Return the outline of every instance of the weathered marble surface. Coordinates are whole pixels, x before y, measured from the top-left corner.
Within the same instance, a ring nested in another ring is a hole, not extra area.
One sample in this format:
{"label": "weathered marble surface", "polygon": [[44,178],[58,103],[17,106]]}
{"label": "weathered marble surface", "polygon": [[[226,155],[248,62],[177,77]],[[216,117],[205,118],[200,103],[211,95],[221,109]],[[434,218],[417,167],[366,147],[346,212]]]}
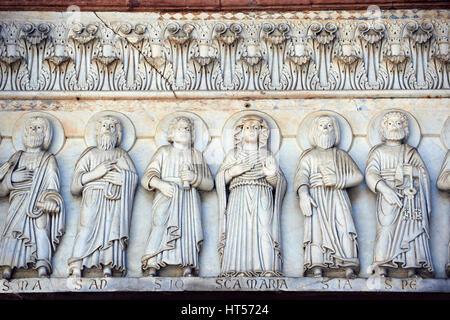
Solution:
{"label": "weathered marble surface", "polygon": [[262,12],[236,13],[162,13],[72,12],[0,12],[0,19],[3,23],[0,33],[0,90],[17,91],[127,91],[152,92],[231,90],[269,91],[372,90],[402,90],[449,89],[448,10],[395,10],[319,11],[266,13]]}
{"label": "weathered marble surface", "polygon": [[0,281],[0,293],[12,294],[23,293],[68,292],[121,292],[132,291],[137,292],[141,291],[156,292],[206,291],[215,292],[252,291],[256,292],[260,291],[285,291],[298,292],[305,291],[328,292],[381,292],[385,293],[394,292],[450,292],[450,279],[411,279],[371,278],[367,279],[323,278],[247,278],[243,277],[235,278],[217,278],[213,277],[203,278],[169,277],[158,277],[150,278],[83,278],[79,279],[67,278],[53,278],[49,279],[35,278],[19,279],[8,281],[4,280]]}
{"label": "weathered marble surface", "polygon": [[[123,100],[92,99],[42,100],[0,100],[0,128],[2,139],[0,146],[0,163],[4,163],[14,151],[11,138],[15,122],[27,111],[38,110],[50,113],[60,120],[66,133],[66,141],[61,151],[55,155],[60,169],[62,193],[66,204],[66,232],[53,259],[54,270],[50,280],[40,279],[42,286],[54,290],[68,290],[61,284],[68,275],[67,261],[70,256],[77,228],[81,199],[71,196],[70,185],[76,161],[85,148],[84,129],[90,117],[99,111],[110,110],[121,112],[130,118],[136,129],[136,141],[129,153],[141,178],[149,158],[156,152],[155,137],[159,121],[171,112],[183,110],[193,112],[205,121],[212,139],[204,154],[214,177],[225,154],[221,144],[222,130],[228,118],[237,112],[251,109],[267,113],[277,122],[282,134],[281,148],[278,154],[278,161],[287,179],[287,190],[282,209],[281,220],[281,243],[283,259],[283,272],[286,277],[300,277],[288,280],[298,284],[287,287],[308,290],[322,290],[321,280],[302,278],[303,258],[302,243],[304,218],[300,211],[293,187],[296,166],[301,152],[296,139],[298,127],[305,116],[311,112],[326,109],[339,113],[350,123],[354,137],[349,153],[363,173],[370,145],[366,134],[371,118],[387,108],[395,108],[410,112],[418,121],[423,136],[418,148],[430,173],[432,202],[430,247],[436,279],[444,279],[450,230],[449,212],[450,198],[447,193],[436,190],[436,180],[447,150],[440,138],[443,124],[450,115],[449,98],[430,98],[326,99],[267,99],[213,99]],[[138,279],[142,274],[140,261],[151,221],[153,195],[139,186],[137,190],[132,217],[128,250],[128,271],[126,279],[107,279],[117,283],[117,289],[137,288],[145,283],[152,280]],[[358,277],[369,278],[368,268],[372,261],[375,236],[375,197],[364,183],[347,191],[353,206],[353,215],[357,231],[361,269]],[[219,233],[218,204],[216,191],[202,194],[202,220],[204,232],[204,242],[200,257],[200,277],[217,277],[220,271],[217,249]],[[420,281],[425,286],[417,286],[418,290],[442,291],[449,290],[448,280],[426,280]],[[215,279],[189,279],[185,288],[190,291],[198,288],[213,288],[217,285]],[[0,230],[4,226],[8,205],[8,199],[0,199]],[[12,277],[37,277],[34,273],[20,271]],[[365,283],[366,279],[355,279],[356,283]],[[317,283],[313,286],[301,287],[307,283]],[[354,285],[352,289],[357,290],[365,287]],[[53,288],[46,286],[49,281],[54,283]],[[13,279],[11,287],[21,280]],[[392,280],[399,283],[397,288],[401,288],[401,280]],[[34,280],[28,279],[31,288]],[[202,283],[211,281],[204,287]],[[90,276],[102,276],[94,273]]]}

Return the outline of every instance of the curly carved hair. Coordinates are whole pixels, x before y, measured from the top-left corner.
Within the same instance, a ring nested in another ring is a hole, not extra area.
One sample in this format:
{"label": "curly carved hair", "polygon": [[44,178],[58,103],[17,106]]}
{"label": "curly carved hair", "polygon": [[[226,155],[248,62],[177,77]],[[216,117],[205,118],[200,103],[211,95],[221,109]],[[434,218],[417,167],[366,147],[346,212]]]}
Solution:
{"label": "curly carved hair", "polygon": [[43,129],[44,135],[44,141],[42,147],[43,150],[48,150],[51,144],[53,135],[53,130],[50,122],[47,118],[38,116],[34,117],[31,117],[25,121],[23,138],[24,142],[29,133],[29,129],[28,128],[31,123],[38,122],[43,126],[44,130]]}
{"label": "curly carved hair", "polygon": [[387,126],[388,123],[391,118],[394,117],[400,118],[401,122],[402,122],[402,126],[405,132],[405,138],[402,140],[406,140],[409,136],[409,133],[408,118],[406,114],[402,112],[398,111],[392,111],[387,113],[386,113],[381,120],[380,129],[381,140],[384,142],[386,141],[386,137],[385,133]]}
{"label": "curly carved hair", "polygon": [[266,120],[261,117],[254,115],[242,117],[234,129],[234,146],[238,149],[242,149],[243,133],[243,128],[246,122],[249,121],[254,120],[259,122],[261,126],[261,131],[258,138],[258,149],[267,149],[268,139],[269,141],[270,128],[267,123]]}
{"label": "curly carved hair", "polygon": [[175,118],[169,123],[167,134],[167,139],[169,143],[173,143],[173,139],[175,132],[176,129],[179,123],[183,121],[184,122],[189,125],[191,133],[191,146],[193,146],[194,142],[195,133],[194,132],[194,125],[193,121],[189,118],[184,116],[180,116]]}
{"label": "curly carved hair", "polygon": [[118,146],[121,144],[122,138],[122,127],[121,123],[119,119],[113,116],[109,115],[108,115],[98,119],[96,123],[96,134],[98,139],[98,135],[99,137],[101,126],[102,126],[104,121],[108,120],[114,123],[116,129],[117,139],[116,145]]}

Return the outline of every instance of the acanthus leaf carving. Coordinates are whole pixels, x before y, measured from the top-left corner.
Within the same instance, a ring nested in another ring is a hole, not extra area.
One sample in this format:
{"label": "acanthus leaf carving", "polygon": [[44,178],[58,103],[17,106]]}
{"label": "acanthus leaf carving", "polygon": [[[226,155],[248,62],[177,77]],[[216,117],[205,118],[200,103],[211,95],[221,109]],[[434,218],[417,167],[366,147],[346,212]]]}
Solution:
{"label": "acanthus leaf carving", "polygon": [[0,44],[0,66],[1,70],[0,89],[16,91],[39,90],[89,90],[100,91],[147,90],[151,91],[181,90],[198,91],[221,90],[386,90],[449,89],[448,22],[437,19],[431,21],[407,18],[396,19],[338,20],[261,19],[232,21],[222,20],[162,20],[134,23],[123,21],[102,24],[84,19],[80,22],[70,24],[46,22],[11,22],[2,24]]}
{"label": "acanthus leaf carving", "polygon": [[335,71],[331,67],[334,42],[338,28],[334,22],[327,22],[325,25],[318,22],[312,22],[309,27],[308,34],[313,40],[313,58],[318,68],[319,88],[329,90],[335,87],[337,82]]}
{"label": "acanthus leaf carving", "polygon": [[95,84],[94,81],[98,79],[92,63],[92,59],[94,55],[94,49],[99,39],[98,28],[99,30],[98,24],[90,24],[84,25],[80,23],[75,23],[69,32],[69,43],[71,55],[75,65],[77,82],[76,89],[79,90],[92,90]]}
{"label": "acanthus leaf carving", "polygon": [[242,36],[241,34],[243,29],[242,25],[235,23],[228,25],[222,22],[218,22],[214,27],[215,38],[218,43],[218,57],[222,74],[222,78],[220,82],[221,89],[230,90],[239,87],[239,81],[240,77],[236,76],[237,56],[238,49],[242,40]]}
{"label": "acanthus leaf carving", "polygon": [[292,33],[291,38],[288,40],[285,55],[286,53],[286,61],[283,70],[284,81],[288,84],[286,88],[288,90],[313,90],[317,88],[318,80],[318,74],[316,65],[313,59],[313,43],[312,38],[308,36],[308,32],[309,26],[301,23],[295,24],[292,23],[290,28]]}

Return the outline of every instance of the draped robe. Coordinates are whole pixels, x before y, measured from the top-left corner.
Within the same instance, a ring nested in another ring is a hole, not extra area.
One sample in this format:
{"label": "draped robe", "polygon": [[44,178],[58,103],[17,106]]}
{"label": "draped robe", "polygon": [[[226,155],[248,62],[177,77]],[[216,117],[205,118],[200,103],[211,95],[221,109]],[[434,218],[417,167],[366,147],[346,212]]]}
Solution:
{"label": "draped robe", "polygon": [[[306,185],[318,208],[312,207],[312,216],[305,217],[304,238],[303,242],[304,252],[304,271],[317,267],[334,268],[349,267],[357,271],[359,266],[357,243],[357,234],[352,215],[351,204],[345,189],[356,185],[362,182],[363,178],[362,174],[352,158],[344,151],[334,148],[323,150],[315,148],[306,150],[300,157],[296,172],[294,189],[297,195],[300,187]],[[336,186],[326,187],[322,179],[321,168],[328,168],[335,172],[337,179]]]}
{"label": "draped robe", "polygon": [[[263,161],[269,157],[276,163],[273,155],[268,151],[261,152],[257,151],[253,154],[243,150],[234,149],[227,154],[216,175],[216,188],[219,200],[220,234],[219,252],[221,263],[221,276],[282,276],[281,268],[282,260],[280,242],[280,218],[282,202],[286,189],[286,179],[278,167],[272,184],[267,180],[261,170]],[[260,161],[249,171],[239,176],[235,177],[227,184],[225,178],[226,171],[235,165],[244,162],[247,157],[260,156]]]}
{"label": "draped robe", "polygon": [[[202,154],[193,148],[182,150],[176,148],[171,145],[167,145],[159,148],[155,153],[145,171],[141,182],[143,187],[150,191],[155,190],[149,184],[152,179],[156,177],[164,181],[172,183],[175,187],[175,191],[172,197],[165,196],[161,191],[157,189],[152,208],[152,224],[145,252],[141,260],[143,270],[150,268],[160,269],[169,265],[183,267],[190,267],[198,271],[198,257],[203,239],[203,231],[201,221],[201,202],[199,191],[211,191],[214,186],[213,180],[208,166]],[[184,189],[180,176],[180,172],[186,164],[195,174],[196,178],[188,190]]]}
{"label": "draped robe", "polygon": [[[428,173],[424,163],[416,149],[406,144],[391,146],[381,144],[372,148],[369,154],[366,167],[366,182],[371,191],[377,194],[376,206],[377,218],[377,229],[372,268],[380,267],[401,268],[412,268],[419,269],[424,274],[433,274],[433,269],[429,244],[429,222],[431,211],[430,182]],[[402,207],[389,204],[380,192],[376,190],[377,183],[382,180],[401,196]]]}
{"label": "draped robe", "polygon": [[[450,151],[448,151],[440,172],[437,182],[437,188],[446,191],[450,191]],[[448,249],[448,258],[446,266],[446,272],[450,277],[450,242],[449,240]]]}
{"label": "draped robe", "polygon": [[[9,200],[10,204],[5,225],[0,242],[0,266],[8,266],[12,268],[34,268],[45,267],[48,273],[52,272],[51,258],[57,247],[64,232],[65,224],[65,209],[63,199],[60,193],[59,171],[54,155],[46,151],[32,155],[19,150],[8,160],[9,168],[0,184],[0,196],[5,196],[9,194]],[[11,177],[14,171],[24,168],[35,171],[31,180],[21,182],[12,182]],[[53,200],[58,204],[59,212],[54,214],[46,213],[39,209],[39,205],[47,200]]]}
{"label": "draped robe", "polygon": [[[82,195],[82,201],[78,229],[69,265],[70,272],[74,267],[83,268],[100,268],[107,265],[120,272],[126,273],[126,252],[129,236],[129,231],[134,195],[138,180],[138,176],[134,165],[127,152],[120,148],[111,149],[107,151],[92,147],[85,150],[79,159],[76,165],[71,187],[72,195]],[[101,162],[116,160],[123,178],[122,186],[112,184],[102,178],[83,184],[81,180],[83,175],[95,169]]]}

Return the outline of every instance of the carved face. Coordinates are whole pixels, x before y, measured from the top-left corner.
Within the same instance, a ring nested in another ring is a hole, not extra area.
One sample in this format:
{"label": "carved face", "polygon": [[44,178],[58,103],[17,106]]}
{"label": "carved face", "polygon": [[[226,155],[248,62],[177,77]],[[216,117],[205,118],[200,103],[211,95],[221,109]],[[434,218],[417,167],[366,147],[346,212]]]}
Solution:
{"label": "carved face", "polygon": [[23,142],[26,148],[34,148],[41,147],[45,149],[49,146],[45,146],[46,142],[46,135],[49,130],[49,125],[48,120],[38,117],[35,117],[28,119],[25,125],[25,130],[23,138]]}
{"label": "carved face", "polygon": [[100,148],[107,150],[114,148],[120,143],[121,133],[121,129],[120,124],[118,120],[112,117],[104,117],[98,121],[97,126],[97,143]]}
{"label": "carved face", "polygon": [[328,149],[332,147],[336,144],[337,137],[335,132],[340,128],[335,128],[335,123],[332,118],[327,116],[323,116],[318,118],[315,122],[314,131],[316,131],[312,133],[314,136],[315,144],[319,147],[324,149]]}
{"label": "carved face", "polygon": [[193,132],[193,127],[191,121],[186,118],[182,117],[180,118],[174,119],[169,128],[168,138],[169,142],[174,142],[186,144],[192,144]]}
{"label": "carved face", "polygon": [[381,126],[381,133],[383,141],[390,140],[399,141],[403,141],[408,136],[409,132],[407,119],[405,115],[399,112],[391,112],[386,114],[383,118]]}
{"label": "carved face", "polygon": [[243,127],[243,138],[245,143],[258,143],[259,136],[261,131],[261,123],[257,120],[253,119],[249,119],[244,122]]}

